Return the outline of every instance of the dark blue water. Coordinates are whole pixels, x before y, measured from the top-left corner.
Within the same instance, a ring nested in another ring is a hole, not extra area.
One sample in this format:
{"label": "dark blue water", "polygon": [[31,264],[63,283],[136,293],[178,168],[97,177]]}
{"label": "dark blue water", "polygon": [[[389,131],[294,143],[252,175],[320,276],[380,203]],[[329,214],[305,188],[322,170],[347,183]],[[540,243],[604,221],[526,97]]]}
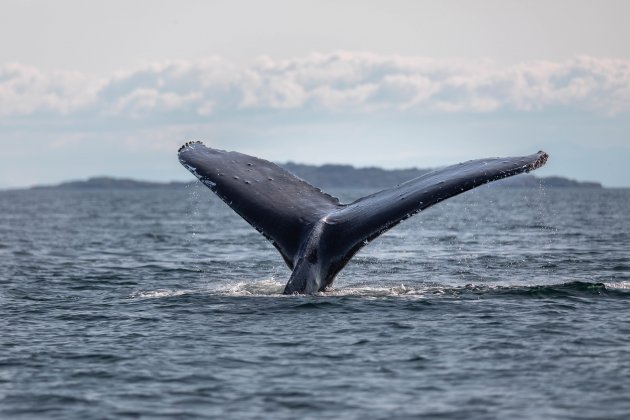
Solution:
{"label": "dark blue water", "polygon": [[[220,417],[243,418],[405,418],[419,416],[450,419],[491,418],[628,418],[630,414],[630,224],[630,190],[511,190],[483,188],[446,201],[408,220],[362,250],[335,281],[334,289],[320,296],[281,296],[289,273],[275,249],[204,187],[198,184],[189,188],[134,191],[0,191],[0,418]],[[362,195],[365,191],[335,192],[347,200]]]}

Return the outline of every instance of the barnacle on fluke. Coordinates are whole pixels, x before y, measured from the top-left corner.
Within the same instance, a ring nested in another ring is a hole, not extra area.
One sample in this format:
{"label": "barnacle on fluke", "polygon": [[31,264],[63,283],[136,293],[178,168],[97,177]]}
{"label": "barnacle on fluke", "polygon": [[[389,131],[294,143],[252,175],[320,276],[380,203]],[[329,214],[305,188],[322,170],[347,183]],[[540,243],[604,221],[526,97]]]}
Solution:
{"label": "barnacle on fluke", "polygon": [[187,142],[181,146],[178,150],[178,153],[185,149],[187,147],[193,144],[198,144],[203,145],[203,142],[199,141],[189,141],[191,142]]}
{"label": "barnacle on fluke", "polygon": [[531,165],[530,169],[528,170],[534,170],[541,167],[547,162],[549,155],[541,150],[537,153],[539,156]]}

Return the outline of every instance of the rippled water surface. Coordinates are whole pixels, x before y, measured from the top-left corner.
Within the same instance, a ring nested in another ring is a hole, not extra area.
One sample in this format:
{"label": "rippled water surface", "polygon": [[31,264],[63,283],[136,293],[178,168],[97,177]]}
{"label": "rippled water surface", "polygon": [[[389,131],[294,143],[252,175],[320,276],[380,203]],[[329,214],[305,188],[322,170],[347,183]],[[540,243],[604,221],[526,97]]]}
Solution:
{"label": "rippled water surface", "polygon": [[[132,191],[0,191],[0,418],[210,417],[230,418],[403,418],[421,415],[440,418],[628,418],[630,414],[630,234],[629,190],[508,190],[484,187],[437,205],[404,222],[362,250],[335,281],[333,290],[318,296],[281,296],[289,272],[273,247],[199,183],[188,188]],[[368,191],[332,191],[348,201]]]}

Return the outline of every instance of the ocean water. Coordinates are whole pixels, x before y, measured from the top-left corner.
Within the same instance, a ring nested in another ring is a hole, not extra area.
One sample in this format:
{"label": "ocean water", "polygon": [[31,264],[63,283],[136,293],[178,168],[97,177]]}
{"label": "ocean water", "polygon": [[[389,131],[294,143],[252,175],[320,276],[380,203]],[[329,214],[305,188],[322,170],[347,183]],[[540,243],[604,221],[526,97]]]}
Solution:
{"label": "ocean water", "polygon": [[[0,191],[0,418],[49,418],[70,419],[140,417],[151,418],[411,418],[420,416],[449,419],[500,418],[630,418],[630,190],[564,189],[509,190],[483,187],[437,205],[409,219],[363,249],[340,274],[331,290],[318,296],[281,296],[289,272],[276,250],[200,183],[181,189],[88,191]],[[369,191],[330,191],[348,201]]]}

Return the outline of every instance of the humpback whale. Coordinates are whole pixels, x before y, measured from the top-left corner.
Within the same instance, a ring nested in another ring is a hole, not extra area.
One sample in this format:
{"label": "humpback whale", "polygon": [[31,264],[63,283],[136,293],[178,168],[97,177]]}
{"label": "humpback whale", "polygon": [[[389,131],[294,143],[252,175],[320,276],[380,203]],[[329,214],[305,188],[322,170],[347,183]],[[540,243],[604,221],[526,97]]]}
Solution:
{"label": "humpback whale", "polygon": [[473,160],[438,169],[396,186],[367,196],[348,204],[343,204],[336,198],[322,191],[271,162],[241,153],[210,148],[199,142],[187,142],[178,151],[179,161],[203,183],[244,219],[267,238],[279,252],[292,272],[284,290],[285,294],[313,294],[323,291],[332,284],[336,276],[356,253],[369,242],[407,218],[448,198],[484,184],[538,168],[546,163],[549,154],[542,151],[528,156]]}

